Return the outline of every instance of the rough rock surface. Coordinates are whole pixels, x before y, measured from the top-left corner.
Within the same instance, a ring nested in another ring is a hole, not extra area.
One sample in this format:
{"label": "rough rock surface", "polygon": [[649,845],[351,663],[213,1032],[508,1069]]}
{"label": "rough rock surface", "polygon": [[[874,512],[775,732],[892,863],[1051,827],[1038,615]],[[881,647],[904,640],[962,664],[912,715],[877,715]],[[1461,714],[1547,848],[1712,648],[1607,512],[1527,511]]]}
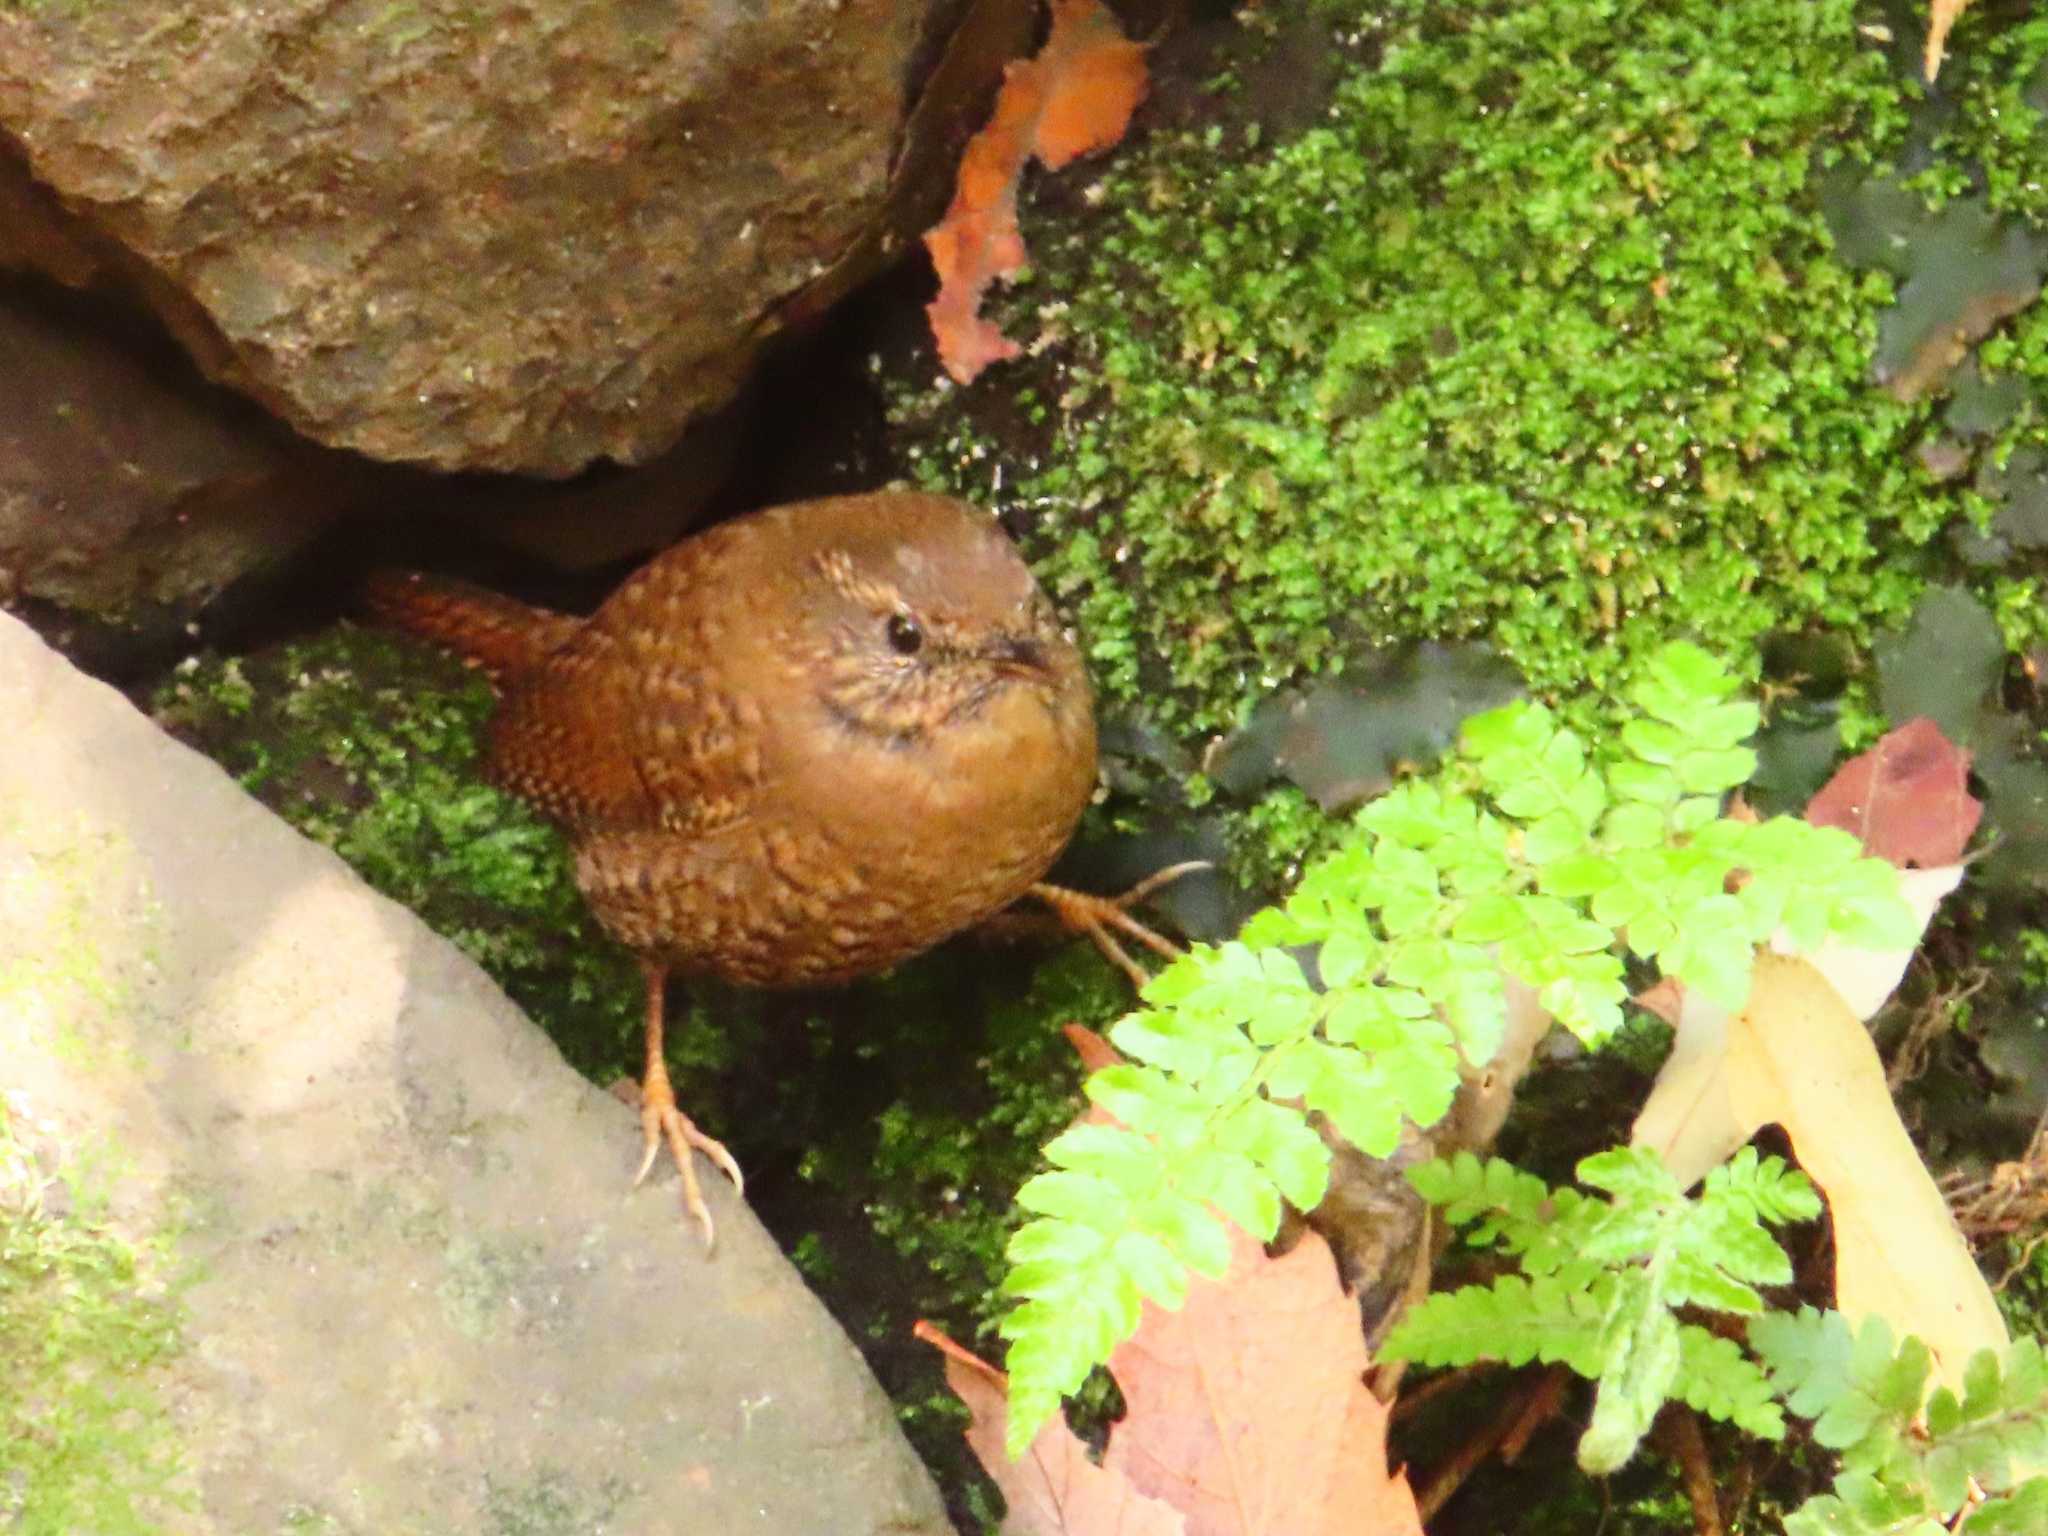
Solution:
{"label": "rough rock surface", "polygon": [[[493,476],[447,477],[312,445],[247,400],[207,381],[146,316],[97,293],[77,294],[0,274],[0,602],[33,599],[64,617],[35,613],[47,636],[125,672],[124,658],[179,644],[182,628],[244,577],[282,571],[319,534],[341,520],[400,510],[462,521],[485,543],[506,545],[565,569],[584,569],[670,544],[691,528],[730,470],[743,435],[738,406],[709,419],[662,456],[628,471],[597,472],[564,482]],[[244,588],[226,606],[243,609],[264,594]],[[90,624],[95,640],[79,644],[69,620]],[[0,243],[7,239],[9,210],[0,198]]]}
{"label": "rough rock surface", "polygon": [[[210,373],[252,394],[310,437],[379,458],[443,467],[568,474],[600,457],[638,463],[670,444],[688,421],[729,399],[784,300],[836,263],[879,217],[904,116],[910,62],[932,5],[891,0],[637,0],[621,5],[416,6],[407,0],[137,0],[137,4],[0,6],[0,167],[53,189],[74,227],[11,253],[63,248],[54,276],[75,281],[97,262],[148,299]],[[38,202],[19,188],[0,208]]]}
{"label": "rough rock surface", "polygon": [[295,441],[245,401],[204,384],[165,342],[139,340],[99,307],[0,285],[0,594],[0,598],[27,595],[105,619],[141,625],[163,614],[176,624],[236,578],[288,557],[345,508],[358,478],[354,460]]}
{"label": "rough rock surface", "polygon": [[707,1181],[721,1240],[709,1257],[680,1215],[672,1177],[627,1190],[638,1137],[628,1110],[579,1079],[466,959],[261,810],[210,764],[164,737],[112,691],[77,674],[12,619],[0,614],[0,689],[10,728],[0,752],[0,1048],[11,1102],[67,1142],[112,1141],[129,1170],[118,1188],[118,1220],[138,1230],[182,1221],[175,1251],[198,1266],[185,1298],[188,1343],[162,1381],[198,1508],[172,1522],[183,1533],[578,1533],[940,1536],[947,1528],[934,1493],[849,1344],[720,1180]]}

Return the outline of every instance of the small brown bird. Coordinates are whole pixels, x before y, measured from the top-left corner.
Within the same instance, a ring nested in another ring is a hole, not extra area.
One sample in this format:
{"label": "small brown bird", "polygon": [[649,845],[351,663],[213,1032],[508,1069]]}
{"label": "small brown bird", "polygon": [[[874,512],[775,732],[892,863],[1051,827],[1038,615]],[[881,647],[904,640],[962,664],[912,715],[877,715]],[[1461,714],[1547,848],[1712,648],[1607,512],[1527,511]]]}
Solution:
{"label": "small brown bird", "polygon": [[682,1173],[685,1202],[710,1240],[712,1230],[688,1149],[697,1147],[740,1184],[734,1159],[678,1109],[662,1056],[663,992],[670,971],[768,988],[840,983],[911,957],[1034,891],[1078,928],[1106,922],[1172,952],[1122,912],[1147,886],[1115,903],[1036,884],[1068,839],[1097,781],[1092,695],[1078,654],[1022,560],[990,516],[960,501],[887,491],[769,508],[710,529],[655,557],[586,620],[529,607],[498,595],[410,575],[373,578],[369,605],[380,618],[460,653],[490,673],[501,697],[487,746],[486,771],[566,829],[578,884],[602,924],[642,960],[647,995],[641,1179],[665,1140]]}

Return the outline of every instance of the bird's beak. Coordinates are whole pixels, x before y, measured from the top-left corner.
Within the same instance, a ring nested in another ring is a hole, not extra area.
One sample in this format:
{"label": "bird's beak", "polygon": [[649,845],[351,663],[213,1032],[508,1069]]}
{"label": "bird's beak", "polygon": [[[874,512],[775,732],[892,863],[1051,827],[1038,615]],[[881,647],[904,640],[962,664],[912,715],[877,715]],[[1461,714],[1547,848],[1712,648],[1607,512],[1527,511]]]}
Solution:
{"label": "bird's beak", "polygon": [[1044,642],[1030,636],[1005,635],[996,639],[982,654],[999,672],[1041,681],[1050,675],[1049,660]]}

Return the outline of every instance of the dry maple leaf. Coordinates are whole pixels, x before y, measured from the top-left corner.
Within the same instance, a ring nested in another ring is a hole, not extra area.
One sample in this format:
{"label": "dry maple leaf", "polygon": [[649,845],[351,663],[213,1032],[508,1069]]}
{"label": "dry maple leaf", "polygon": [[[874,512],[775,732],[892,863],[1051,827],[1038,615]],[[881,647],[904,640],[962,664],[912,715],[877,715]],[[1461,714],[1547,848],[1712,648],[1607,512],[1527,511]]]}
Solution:
{"label": "dry maple leaf", "polygon": [[1421,1522],[1406,1477],[1386,1469],[1387,1409],[1364,1384],[1367,1356],[1355,1303],[1343,1292],[1328,1245],[1311,1231],[1285,1257],[1270,1259],[1257,1241],[1232,1225],[1232,1263],[1222,1281],[1194,1279],[1182,1308],[1171,1312],[1147,1302],[1139,1330],[1109,1361],[1127,1406],[1099,1466],[1060,1419],[1048,1424],[1017,1463],[1002,1453],[1007,1419],[1006,1377],[922,1322],[915,1335],[945,1352],[948,1383],[971,1411],[968,1443],[1010,1503],[1010,1529],[1033,1536],[1272,1536],[1421,1536]]}
{"label": "dry maple leaf", "polygon": [[[1011,1523],[1022,1536],[1100,1536],[1180,1531],[1190,1536],[1422,1536],[1419,1514],[1405,1476],[1388,1474],[1385,1446],[1388,1409],[1365,1385],[1368,1355],[1356,1300],[1345,1292],[1330,1247],[1312,1230],[1277,1260],[1236,1224],[1225,1221],[1232,1259],[1221,1281],[1192,1276],[1182,1307],[1169,1311],[1147,1300],[1136,1332],[1107,1362],[1127,1405],[1098,1467],[1061,1419],[1048,1424],[1017,1464],[1006,1458],[1007,1378],[923,1322],[913,1332],[947,1354],[947,1382],[972,1412],[968,1443],[1010,1502]],[[1069,1023],[1063,1030],[1091,1072],[1123,1059],[1109,1042],[1084,1026]],[[1117,1123],[1101,1106],[1090,1105],[1081,1122]],[[1154,1504],[1172,1514],[1173,1525],[1153,1526]]]}
{"label": "dry maple leaf", "polygon": [[1109,147],[1120,139],[1148,84],[1143,46],[1129,41],[1100,0],[1050,0],[1052,23],[1047,42],[1035,58],[1009,64],[989,123],[969,142],[962,159],[955,195],[946,217],[924,237],[942,286],[927,311],[943,367],[958,383],[970,383],[988,363],[1016,356],[1020,348],[978,313],[989,283],[1013,274],[1025,264],[1026,252],[1016,218],[1017,181],[1034,154],[1048,169],[1058,169],[1076,157]]}
{"label": "dry maple leaf", "polygon": [[1944,57],[1946,41],[1954,24],[1971,0],[1932,0],[1924,56],[1924,77],[1930,84],[1935,80]]}
{"label": "dry maple leaf", "polygon": [[1041,1430],[1023,1457],[1013,1463],[1003,1452],[1007,1427],[1007,1377],[922,1320],[913,1327],[915,1336],[943,1351],[948,1385],[971,1411],[967,1442],[1004,1495],[1009,1511],[1003,1530],[1022,1536],[1187,1536],[1188,1522],[1169,1506],[1137,1491],[1121,1473],[1091,1461],[1085,1444],[1057,1416]]}
{"label": "dry maple leaf", "polygon": [[1856,835],[1870,854],[1901,866],[1939,867],[1956,864],[1978,824],[1984,807],[1967,789],[1969,754],[1949,741],[1933,721],[1922,716],[1886,734],[1876,746],[1846,763],[1810,802],[1805,818],[1815,825],[1835,827]]}
{"label": "dry maple leaf", "polygon": [[1112,1433],[1104,1465],[1187,1515],[1189,1536],[1391,1536],[1422,1531],[1406,1476],[1388,1473],[1385,1450],[1388,1410],[1364,1383],[1368,1359],[1355,1303],[1342,1289],[1329,1247],[1312,1230],[1279,1259],[1233,1224],[1231,1267],[1220,1282],[1196,1278],[1177,1312],[1146,1303],[1138,1332],[1116,1350],[1108,1364],[1129,1409]]}

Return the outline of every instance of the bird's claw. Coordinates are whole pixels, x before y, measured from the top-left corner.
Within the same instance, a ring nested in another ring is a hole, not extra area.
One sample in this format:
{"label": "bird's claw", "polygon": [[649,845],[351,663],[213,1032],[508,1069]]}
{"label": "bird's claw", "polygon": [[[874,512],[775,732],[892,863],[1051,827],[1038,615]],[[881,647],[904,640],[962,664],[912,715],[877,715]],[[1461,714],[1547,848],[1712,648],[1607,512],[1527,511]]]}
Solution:
{"label": "bird's claw", "polygon": [[1191,873],[1212,867],[1207,860],[1190,860],[1160,869],[1117,897],[1104,897],[1045,883],[1033,884],[1028,893],[1046,904],[1068,930],[1088,936],[1105,957],[1121,969],[1141,992],[1150,979],[1109,930],[1117,930],[1170,961],[1181,956],[1182,949],[1130,915],[1129,909],[1163,887]]}
{"label": "bird's claw", "polygon": [[744,1195],[744,1177],[734,1158],[722,1143],[702,1132],[676,1105],[666,1082],[651,1082],[643,1088],[640,1111],[645,1141],[643,1158],[632,1184],[637,1188],[647,1176],[665,1143],[681,1174],[683,1203],[702,1233],[708,1251],[715,1243],[715,1227],[695,1171],[692,1149],[702,1153],[732,1181],[737,1192]]}

